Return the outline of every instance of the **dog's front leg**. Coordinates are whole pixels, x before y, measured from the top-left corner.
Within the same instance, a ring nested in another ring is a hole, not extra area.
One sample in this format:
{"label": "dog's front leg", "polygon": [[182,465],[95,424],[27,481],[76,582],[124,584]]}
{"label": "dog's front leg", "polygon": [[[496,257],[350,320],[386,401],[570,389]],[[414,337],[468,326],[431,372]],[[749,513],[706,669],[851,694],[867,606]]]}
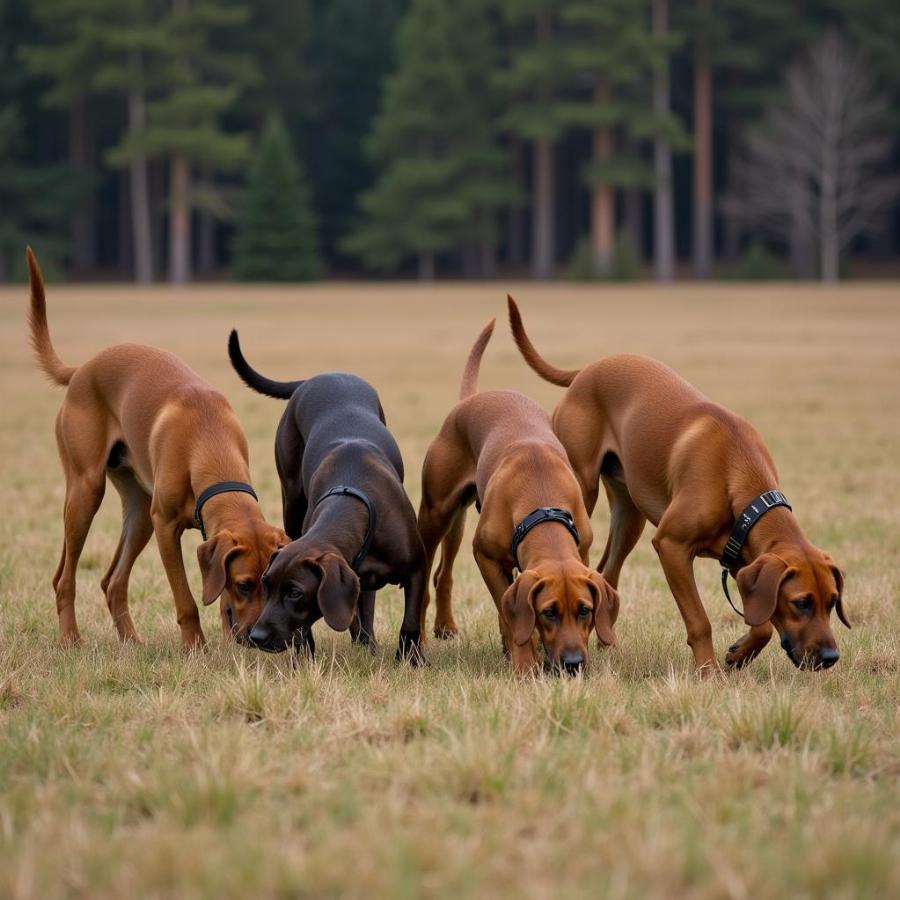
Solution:
{"label": "dog's front leg", "polygon": [[664,526],[665,516],[652,542],[661,562],[667,581],[681,613],[687,632],[687,640],[693,652],[696,668],[702,677],[709,677],[719,673],[720,669],[714,655],[711,626],[698,592],[693,572],[693,558],[689,550],[683,543],[667,536]]}
{"label": "dog's front leg", "polygon": [[179,523],[166,516],[155,508],[151,516],[160,554],[173,595],[178,623],[181,631],[182,648],[186,651],[203,648],[206,642],[200,622],[198,609],[191,592],[184,565],[180,541],[183,530]]}
{"label": "dog's front leg", "polygon": [[728,650],[725,657],[725,664],[730,668],[743,668],[756,658],[769,642],[773,634],[773,627],[770,622],[766,622],[761,625],[752,627],[737,641]]}
{"label": "dog's front leg", "polygon": [[422,558],[410,573],[403,586],[404,594],[404,614],[400,632],[397,656],[397,661],[408,661],[413,667],[426,663],[422,650],[422,639],[425,595],[427,586],[427,577],[423,552]]}
{"label": "dog's front leg", "polygon": [[516,644],[502,610],[502,599],[511,582],[502,565],[484,553],[475,548],[474,553],[477,565],[496,605],[504,654],[509,656],[515,675],[524,676],[538,672],[540,668],[540,662],[535,649],[535,641],[532,640],[521,646]]}
{"label": "dog's front leg", "polygon": [[376,644],[374,630],[375,591],[361,591],[358,599],[357,610],[349,627],[352,642],[364,645],[373,653],[376,649]]}

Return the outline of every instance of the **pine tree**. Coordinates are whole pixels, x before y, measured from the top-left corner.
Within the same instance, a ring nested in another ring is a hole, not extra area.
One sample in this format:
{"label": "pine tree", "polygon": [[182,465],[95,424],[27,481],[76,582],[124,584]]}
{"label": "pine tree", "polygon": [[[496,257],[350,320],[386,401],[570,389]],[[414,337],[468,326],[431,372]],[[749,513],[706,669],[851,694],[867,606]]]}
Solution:
{"label": "pine tree", "polygon": [[86,27],[82,15],[85,0],[31,0],[32,13],[40,27],[40,42],[20,48],[20,56],[30,71],[45,80],[46,85],[41,98],[44,107],[66,111],[69,165],[86,187],[85,195],[72,221],[72,268],[84,274],[96,265],[96,204],[92,189],[97,180],[93,173],[97,163],[94,131],[90,106],[91,76],[95,63],[97,44],[91,29]]}
{"label": "pine tree", "polygon": [[531,264],[533,278],[549,278],[554,274],[556,259],[556,146],[566,127],[558,116],[557,100],[561,81],[558,12],[563,0],[503,0],[502,10],[507,28],[506,59],[495,80],[504,100],[503,124],[515,140],[529,142],[532,147],[532,209]]}
{"label": "pine tree", "polygon": [[498,143],[495,102],[485,88],[496,66],[496,41],[484,0],[415,0],[398,30],[397,69],[386,81],[382,109],[375,122],[370,144],[372,158],[381,173],[374,187],[362,196],[363,223],[345,244],[347,250],[362,257],[369,266],[391,269],[411,258],[418,258],[420,278],[432,278],[438,254],[490,255],[498,239],[497,210],[513,196],[505,170],[505,157]]}
{"label": "pine tree", "polygon": [[47,160],[34,136],[33,120],[39,109],[37,86],[27,80],[27,72],[16,55],[26,35],[34,32],[35,24],[30,17],[27,3],[16,0],[0,4],[0,283],[23,270],[25,244],[35,244],[44,259],[58,263],[68,248],[67,224],[83,187],[67,167]]}
{"label": "pine tree", "polygon": [[670,50],[668,37],[652,34],[649,6],[628,0],[567,0],[559,16],[567,29],[561,38],[560,69],[568,81],[566,96],[557,103],[556,119],[573,129],[588,128],[592,133],[592,156],[582,175],[591,189],[591,239],[596,270],[602,274],[610,268],[615,242],[615,193],[617,189],[645,190],[653,186],[654,170],[634,149],[659,132],[664,132],[671,143],[684,140],[678,121],[666,109],[654,110],[651,92],[651,76],[655,68],[664,64]]}
{"label": "pine tree", "polygon": [[293,153],[287,132],[280,118],[272,116],[264,131],[251,172],[243,211],[239,221],[235,245],[234,273],[240,279],[250,281],[302,281],[315,279],[320,274],[316,248],[316,226],[309,192],[303,171]]}

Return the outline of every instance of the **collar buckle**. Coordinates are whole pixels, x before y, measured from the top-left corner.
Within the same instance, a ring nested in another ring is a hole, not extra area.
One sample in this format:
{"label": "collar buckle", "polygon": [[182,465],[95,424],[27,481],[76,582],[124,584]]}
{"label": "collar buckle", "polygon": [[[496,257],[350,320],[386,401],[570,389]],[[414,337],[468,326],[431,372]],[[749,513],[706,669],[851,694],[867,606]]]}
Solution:
{"label": "collar buckle", "polygon": [[577,545],[580,545],[580,537],[572,515],[568,510],[554,507],[538,507],[527,516],[515,527],[511,547],[511,553],[516,567],[521,571],[517,553],[519,546],[529,532],[536,526],[545,522],[556,522],[565,526]]}

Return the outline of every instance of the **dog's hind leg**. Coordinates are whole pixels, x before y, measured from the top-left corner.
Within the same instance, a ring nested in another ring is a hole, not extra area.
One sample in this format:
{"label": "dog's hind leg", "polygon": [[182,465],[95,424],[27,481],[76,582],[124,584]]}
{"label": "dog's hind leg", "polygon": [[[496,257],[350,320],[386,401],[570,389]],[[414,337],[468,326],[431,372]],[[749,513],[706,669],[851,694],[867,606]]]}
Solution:
{"label": "dog's hind leg", "polygon": [[617,588],[622,565],[636,544],[642,533],[647,520],[633,502],[624,482],[604,475],[602,479],[610,506],[611,516],[609,535],[601,560],[597,568],[612,587]]}
{"label": "dog's hind leg", "polygon": [[57,576],[54,581],[61,639],[64,644],[73,645],[81,642],[75,613],[76,569],[90,526],[103,498],[105,487],[105,475],[101,468],[99,471],[68,475],[64,513],[64,545]]}
{"label": "dog's hind leg", "polygon": [[[425,553],[425,582],[422,600],[421,620],[423,640],[425,632],[427,607],[430,601],[428,579],[432,570],[437,549],[451,529],[462,505],[474,496],[475,463],[468,452],[451,439],[447,438],[443,431],[427,451],[423,467],[422,482],[422,495],[417,522]],[[442,631],[449,626],[453,626],[452,611],[445,608],[438,611],[435,627],[441,626]],[[442,569],[446,567],[442,561]]]}
{"label": "dog's hind leg", "polygon": [[120,495],[122,506],[122,530],[118,546],[111,564],[101,583],[112,619],[121,641],[140,642],[131,617],[128,605],[128,584],[133,565],[153,534],[153,528],[150,516],[150,498],[136,479],[132,471],[124,469],[108,469],[107,474]]}
{"label": "dog's hind leg", "polygon": [[436,604],[436,615],[434,629],[435,636],[441,639],[454,638],[458,633],[458,628],[454,620],[452,608],[453,566],[462,542],[465,525],[467,506],[461,506],[455,514],[448,530],[441,541],[441,558],[434,577]]}

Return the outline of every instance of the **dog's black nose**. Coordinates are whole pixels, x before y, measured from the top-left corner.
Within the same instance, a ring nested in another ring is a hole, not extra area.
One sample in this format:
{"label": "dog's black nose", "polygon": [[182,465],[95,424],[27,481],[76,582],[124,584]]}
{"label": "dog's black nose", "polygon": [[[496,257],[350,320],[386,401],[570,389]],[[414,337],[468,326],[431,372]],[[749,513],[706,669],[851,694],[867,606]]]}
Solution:
{"label": "dog's black nose", "polygon": [[271,630],[264,624],[257,622],[250,631],[249,639],[252,644],[262,647],[266,646],[270,642],[272,637]]}
{"label": "dog's black nose", "polygon": [[835,648],[830,648],[826,647],[819,650],[818,657],[820,666],[827,669],[837,663],[840,657],[839,651]]}
{"label": "dog's black nose", "polygon": [[579,651],[572,651],[561,654],[560,661],[567,674],[573,675],[578,673],[584,667],[585,658],[583,653]]}

